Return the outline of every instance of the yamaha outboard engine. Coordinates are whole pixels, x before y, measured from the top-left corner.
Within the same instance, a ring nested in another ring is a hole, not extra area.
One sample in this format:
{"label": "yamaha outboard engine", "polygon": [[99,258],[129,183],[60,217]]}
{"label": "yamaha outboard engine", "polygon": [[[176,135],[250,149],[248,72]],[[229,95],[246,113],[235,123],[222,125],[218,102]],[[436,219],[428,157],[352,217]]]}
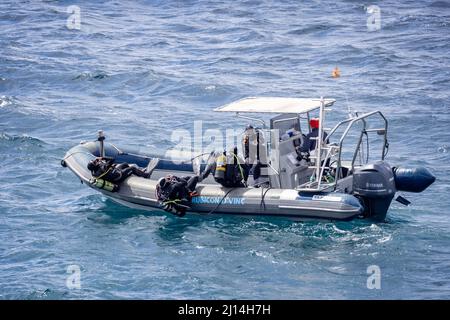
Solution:
{"label": "yamaha outboard engine", "polygon": [[363,216],[382,220],[385,218],[389,207],[396,192],[397,191],[393,171],[389,164],[383,161],[379,161],[372,164],[368,164],[356,170],[353,175],[353,194],[360,199],[364,208]]}

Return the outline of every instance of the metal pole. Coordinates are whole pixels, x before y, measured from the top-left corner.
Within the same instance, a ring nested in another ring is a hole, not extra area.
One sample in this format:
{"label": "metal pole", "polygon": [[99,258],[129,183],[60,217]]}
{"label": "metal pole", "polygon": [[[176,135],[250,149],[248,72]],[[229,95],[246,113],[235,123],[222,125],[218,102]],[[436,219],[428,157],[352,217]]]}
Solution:
{"label": "metal pole", "polygon": [[100,144],[100,156],[104,158],[105,157],[105,153],[104,144],[105,136],[103,130],[99,130],[98,133],[98,140]]}
{"label": "metal pole", "polygon": [[324,109],[325,105],[323,97],[320,98],[319,120],[319,129],[318,136],[316,142],[316,150],[317,154],[316,161],[316,178],[318,181],[318,189],[320,189],[321,181],[320,173],[321,161],[322,140],[323,134]]}

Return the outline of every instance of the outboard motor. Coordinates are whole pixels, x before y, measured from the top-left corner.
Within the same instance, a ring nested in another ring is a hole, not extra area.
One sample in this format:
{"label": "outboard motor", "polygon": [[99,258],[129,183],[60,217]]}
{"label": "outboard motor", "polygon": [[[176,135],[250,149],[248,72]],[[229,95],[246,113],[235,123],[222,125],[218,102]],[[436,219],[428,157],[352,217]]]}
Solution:
{"label": "outboard motor", "polygon": [[389,207],[396,192],[395,178],[394,177],[393,171],[389,164],[383,161],[379,161],[372,164],[368,164],[355,171],[353,175],[353,194],[360,199],[364,208],[363,217],[371,217],[382,220],[385,218]]}
{"label": "outboard motor", "polygon": [[436,178],[433,175],[428,169],[424,167],[410,168],[395,168],[394,166],[393,170],[395,181],[396,188],[400,191],[413,192],[419,193],[423,191],[434,182]]}

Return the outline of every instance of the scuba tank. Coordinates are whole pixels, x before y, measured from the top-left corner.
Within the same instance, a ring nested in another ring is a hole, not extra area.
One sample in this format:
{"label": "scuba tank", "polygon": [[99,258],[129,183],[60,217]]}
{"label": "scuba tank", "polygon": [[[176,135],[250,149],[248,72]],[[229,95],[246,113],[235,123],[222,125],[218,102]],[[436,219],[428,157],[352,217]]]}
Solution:
{"label": "scuba tank", "polygon": [[92,186],[93,186],[100,189],[103,189],[110,192],[115,192],[119,190],[119,186],[106,180],[102,179],[97,179],[93,178],[89,181]]}
{"label": "scuba tank", "polygon": [[221,185],[228,187],[239,187],[243,186],[243,180],[245,179],[245,175],[244,170],[241,165],[241,161],[238,155],[238,150],[236,146],[229,152],[230,156],[229,161],[227,164],[227,168],[225,174],[225,183]]}
{"label": "scuba tank", "polygon": [[254,180],[258,180],[261,175],[261,170],[260,151],[260,133],[258,129],[256,138],[257,140],[257,146],[256,153],[257,151],[256,158],[257,162],[256,163],[253,167],[253,176]]}
{"label": "scuba tank", "polygon": [[226,153],[224,150],[223,154],[219,155],[216,160],[216,166],[214,176],[215,179],[220,180],[224,180],[225,178],[226,167],[227,165]]}
{"label": "scuba tank", "polygon": [[237,147],[234,147],[234,149],[228,153],[228,160],[227,157],[226,151],[223,152],[223,154],[219,155],[216,160],[216,165],[215,169],[214,176],[215,181],[225,187],[237,187],[243,185],[241,181],[245,178],[245,174],[239,161],[237,154]]}
{"label": "scuba tank", "polygon": [[238,148],[236,147],[234,148],[235,160],[235,170],[237,171],[237,175],[239,184],[242,184],[244,181],[244,186],[248,186],[247,185],[248,174],[246,173],[247,167],[244,169],[242,165],[241,166],[242,160],[241,162],[242,159],[238,157]]}
{"label": "scuba tank", "polygon": [[248,159],[250,156],[250,138],[248,134],[245,134],[243,138],[243,143],[244,155],[244,159]]}
{"label": "scuba tank", "polygon": [[234,186],[240,183],[244,177],[242,176],[240,168],[241,168],[238,160],[239,160],[237,155],[238,153],[237,147],[235,146],[232,151],[230,157],[231,155],[231,159],[227,165],[227,168],[225,176],[226,176],[227,184]]}

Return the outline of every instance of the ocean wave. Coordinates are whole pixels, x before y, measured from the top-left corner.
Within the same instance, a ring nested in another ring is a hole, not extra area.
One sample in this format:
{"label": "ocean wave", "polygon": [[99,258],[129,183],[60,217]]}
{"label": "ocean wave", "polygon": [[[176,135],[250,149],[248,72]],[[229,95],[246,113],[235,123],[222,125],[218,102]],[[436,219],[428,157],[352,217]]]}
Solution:
{"label": "ocean wave", "polygon": [[[367,32],[366,21],[369,16],[360,1],[217,1],[85,1],[81,3],[81,30],[69,30],[66,26],[69,2],[23,2],[4,0],[0,3],[0,165],[0,213],[5,218],[0,225],[0,252],[26,247],[33,255],[19,262],[11,256],[5,256],[0,267],[0,298],[55,299],[129,297],[140,299],[176,297],[263,298],[374,298],[376,290],[366,290],[366,267],[377,263],[383,270],[382,298],[428,297],[449,292],[441,287],[448,277],[444,270],[430,268],[430,261],[439,260],[448,252],[449,162],[449,64],[448,1],[417,1],[381,3],[381,31]],[[435,173],[437,180],[425,193],[406,196],[414,203],[408,207],[393,203],[385,223],[375,223],[363,219],[350,222],[295,222],[274,218],[189,215],[180,219],[158,210],[145,212],[126,208],[81,185],[73,174],[58,163],[66,151],[81,140],[95,140],[97,129],[104,129],[108,140],[118,146],[147,146],[162,155],[174,145],[170,133],[175,129],[193,130],[194,120],[204,121],[204,128],[242,127],[245,123],[230,114],[213,113],[211,109],[242,97],[256,95],[311,97],[330,96],[338,100],[327,117],[332,125],[346,117],[347,105],[358,111],[382,110],[389,121],[390,151],[386,160],[393,165],[425,165]],[[65,265],[73,262],[85,267],[82,274],[83,290],[65,290]],[[414,288],[406,279],[431,278],[424,293],[420,280]],[[342,70],[339,80],[329,76],[336,65]],[[405,270],[414,265],[407,277],[394,270]],[[49,269],[42,270],[42,251]],[[43,234],[52,242],[42,242]]]}
{"label": "ocean wave", "polygon": [[42,146],[46,144],[47,143],[37,138],[32,137],[25,134],[19,135],[10,135],[6,133],[2,132],[0,132],[0,142],[17,143],[23,143],[35,146]]}
{"label": "ocean wave", "polygon": [[295,29],[287,32],[286,34],[291,35],[306,35],[318,33],[323,33],[328,31],[335,30],[339,28],[337,25],[325,24],[317,24],[315,25],[308,25],[304,27]]}
{"label": "ocean wave", "polygon": [[100,71],[88,72],[90,71],[84,71],[73,78],[73,80],[85,80],[89,81],[100,80],[110,77],[106,72]]}
{"label": "ocean wave", "polygon": [[450,8],[450,2],[446,1],[435,1],[430,4],[429,3],[429,7],[434,8]]}
{"label": "ocean wave", "polygon": [[0,21],[8,21],[16,23],[16,22],[20,22],[26,19],[29,15],[25,13],[18,13],[10,12],[0,13]]}
{"label": "ocean wave", "polygon": [[47,288],[48,289],[36,290],[30,292],[27,296],[23,297],[17,296],[19,297],[15,297],[15,299],[38,300],[58,300],[68,298],[70,292],[66,291],[60,291],[54,290]]}
{"label": "ocean wave", "polygon": [[3,95],[3,96],[0,97],[0,107],[5,107],[10,105],[13,104],[15,99],[12,97]]}

